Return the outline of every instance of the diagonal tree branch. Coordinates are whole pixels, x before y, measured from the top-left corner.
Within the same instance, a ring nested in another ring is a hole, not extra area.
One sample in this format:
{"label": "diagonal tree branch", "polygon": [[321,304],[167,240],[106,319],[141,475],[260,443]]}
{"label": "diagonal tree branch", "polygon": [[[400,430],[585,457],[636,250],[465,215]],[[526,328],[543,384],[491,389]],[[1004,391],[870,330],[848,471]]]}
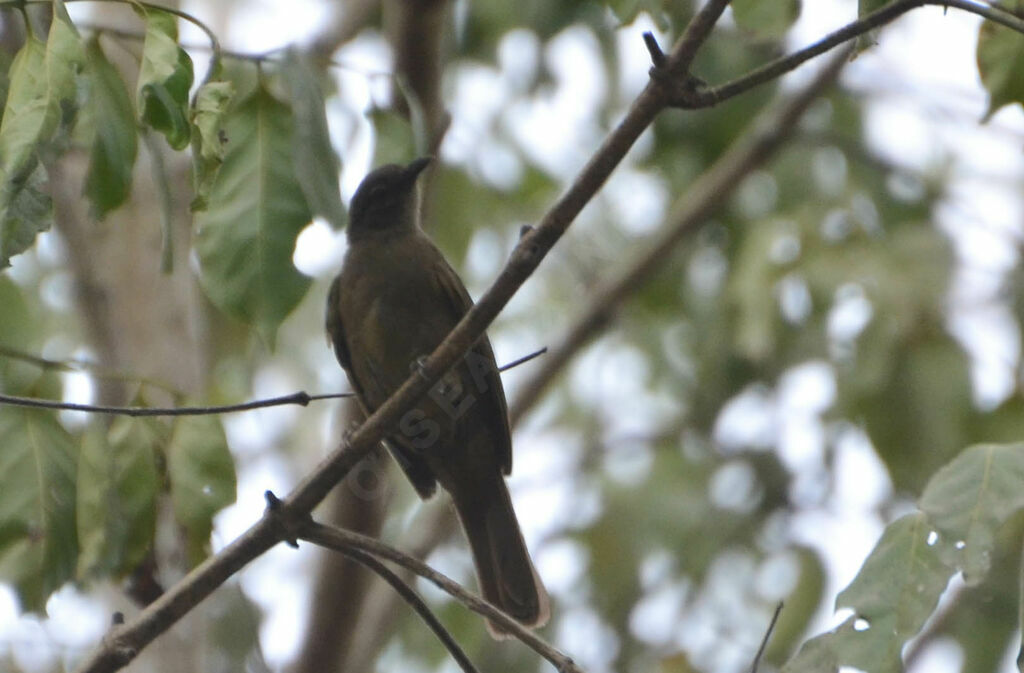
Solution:
{"label": "diagonal tree branch", "polygon": [[[567,229],[576,216],[600,188],[640,134],[667,105],[667,96],[659,84],[652,81],[641,93],[623,120],[605,140],[564,195],[555,203],[536,228],[526,233],[520,240],[506,266],[490,288],[427,359],[419,372],[411,376],[358,430],[347,443],[333,453],[288,496],[283,506],[298,512],[309,512],[360,458],[365,455],[395,427],[403,414],[473,345]],[[730,0],[710,0],[692,21],[669,60],[671,72],[686,71],[692,58],[689,53],[695,40],[707,38],[715,20],[724,10]]]}
{"label": "diagonal tree branch", "polygon": [[[148,607],[130,623],[117,627],[77,669],[81,673],[114,670],[130,661],[137,653],[243,566],[279,542],[294,539],[293,531],[287,531],[281,522],[312,510],[356,463],[374,449],[429,387],[471,347],[521,286],[526,281],[590,199],[594,196],[639,136],[662,110],[675,103],[667,78],[656,75],[641,93],[617,127],[610,133],[563,196],[551,208],[537,227],[523,235],[505,268],[488,291],[412,377],[353,434],[296,487],[289,497],[214,557],[207,560]],[[694,18],[665,64],[666,71],[686,80],[693,57],[728,4],[728,0],[709,0]]]}
{"label": "diagonal tree branch", "polygon": [[670,225],[662,228],[659,235],[617,275],[613,276],[594,292],[587,307],[571,327],[561,343],[552,348],[542,367],[523,386],[520,393],[510,409],[510,422],[515,425],[578,351],[594,337],[611,317],[616,308],[642,288],[648,279],[662,267],[682,241],[706,220],[713,211],[726,201],[747,175],[765,163],[784,143],[809,105],[834,81],[849,58],[850,50],[843,50],[803,89],[760,115],[745,135],[731,146],[676,202],[669,216]]}
{"label": "diagonal tree branch", "polygon": [[[645,128],[670,101],[663,83],[652,80],[636,99],[627,114],[600,146],[566,193],[551,208],[538,227],[523,236],[505,268],[491,288],[427,360],[419,373],[413,376],[350,437],[297,486],[280,507],[295,512],[309,512],[364,457],[395,427],[400,419],[440,376],[471,347],[570,225],[577,214],[595,194]],[[156,638],[244,565],[289,536],[279,526],[279,517],[265,516],[215,556],[208,559],[141,612],[132,622],[115,627],[102,643],[77,669],[79,673],[95,673],[116,670],[133,659],[139,650]],[[708,37],[715,18],[722,14],[729,0],[710,0],[693,20],[680,41],[682,48],[675,50],[669,60],[673,72],[686,69],[692,61],[693,44]]]}

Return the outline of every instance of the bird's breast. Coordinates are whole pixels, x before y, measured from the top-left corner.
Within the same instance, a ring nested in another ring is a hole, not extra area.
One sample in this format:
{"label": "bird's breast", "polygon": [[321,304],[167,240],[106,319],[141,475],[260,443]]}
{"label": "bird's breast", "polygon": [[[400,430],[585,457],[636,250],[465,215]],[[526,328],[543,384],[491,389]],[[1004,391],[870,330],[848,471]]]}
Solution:
{"label": "bird's breast", "polygon": [[401,255],[402,248],[392,248],[389,254],[383,256],[374,252],[353,256],[347,260],[348,273],[343,273],[341,292],[344,296],[342,318],[348,332],[353,355],[362,355],[388,385],[396,385],[407,379],[411,367],[418,358],[429,355],[454,325],[446,298],[440,292],[427,269],[412,255]]}

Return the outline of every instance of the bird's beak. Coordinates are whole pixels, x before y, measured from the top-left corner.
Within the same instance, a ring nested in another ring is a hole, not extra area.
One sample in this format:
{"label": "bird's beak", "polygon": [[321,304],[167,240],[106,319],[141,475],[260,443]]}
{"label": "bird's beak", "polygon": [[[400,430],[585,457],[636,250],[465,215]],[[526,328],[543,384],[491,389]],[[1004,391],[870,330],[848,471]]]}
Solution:
{"label": "bird's beak", "polygon": [[425,156],[416,159],[409,163],[404,170],[404,177],[410,182],[415,182],[420,173],[428,167],[433,161],[433,157],[429,156]]}

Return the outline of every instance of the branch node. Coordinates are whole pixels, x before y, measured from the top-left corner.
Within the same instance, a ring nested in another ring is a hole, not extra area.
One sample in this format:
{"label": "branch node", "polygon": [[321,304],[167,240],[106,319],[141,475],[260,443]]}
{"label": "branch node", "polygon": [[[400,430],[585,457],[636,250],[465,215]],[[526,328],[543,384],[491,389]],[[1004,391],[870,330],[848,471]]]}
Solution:
{"label": "branch node", "polygon": [[509,265],[517,265],[532,266],[535,259],[540,253],[540,249],[537,243],[533,239],[534,230],[525,232],[521,231],[521,236],[518,245],[515,247],[509,260]]}
{"label": "branch node", "polygon": [[524,224],[520,229],[519,234],[519,238],[522,239],[532,232],[535,228],[529,224]]}
{"label": "branch node", "polygon": [[558,667],[559,673],[579,673],[579,669],[571,657],[565,657],[565,658]]}
{"label": "branch node", "polygon": [[643,33],[643,39],[646,47],[650,55],[652,63],[655,68],[663,68],[667,62],[667,58],[657,41],[652,32],[648,31]]}
{"label": "branch node", "polygon": [[265,499],[267,503],[266,514],[273,522],[278,532],[278,537],[292,548],[298,548],[298,542],[299,532],[304,522],[311,519],[310,514],[299,514],[290,510],[283,501],[278,498],[272,491],[268,490],[265,493]]}
{"label": "branch node", "polygon": [[[701,78],[691,74],[680,75],[673,72],[666,66],[655,66],[650,67],[649,74],[651,79],[661,90],[667,106],[682,109],[695,109],[707,105],[708,98],[705,94],[709,89],[707,82]],[[717,101],[713,97],[712,104]]]}

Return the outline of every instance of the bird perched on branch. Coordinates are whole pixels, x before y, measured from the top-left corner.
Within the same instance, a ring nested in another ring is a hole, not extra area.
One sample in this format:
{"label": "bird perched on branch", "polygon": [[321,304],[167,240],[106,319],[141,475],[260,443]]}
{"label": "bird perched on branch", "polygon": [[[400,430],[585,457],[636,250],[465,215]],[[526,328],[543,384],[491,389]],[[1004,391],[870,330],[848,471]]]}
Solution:
{"label": "bird perched on branch", "polygon": [[[327,308],[327,331],[336,355],[366,411],[372,413],[415,371],[424,357],[432,353],[473,304],[460,278],[419,226],[418,177],[431,161],[422,157],[405,166],[385,165],[367,175],[352,198],[347,236],[349,244],[341,272],[331,285]],[[431,497],[438,482],[451,496],[470,545],[483,597],[526,626],[540,626],[549,618],[548,597],[528,554],[503,477],[511,472],[512,454],[505,396],[490,343],[485,335],[404,417],[386,443],[421,497]],[[505,635],[497,625],[487,623],[496,638]]]}

